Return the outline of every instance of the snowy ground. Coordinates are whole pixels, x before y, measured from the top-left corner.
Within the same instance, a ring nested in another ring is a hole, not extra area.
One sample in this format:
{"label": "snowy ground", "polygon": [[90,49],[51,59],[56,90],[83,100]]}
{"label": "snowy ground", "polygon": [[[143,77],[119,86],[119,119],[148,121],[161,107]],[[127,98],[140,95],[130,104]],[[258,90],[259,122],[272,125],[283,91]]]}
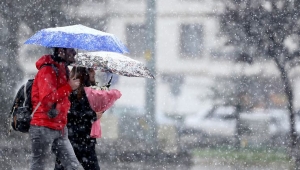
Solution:
{"label": "snowy ground", "polygon": [[132,163],[107,164],[103,163],[101,167],[102,170],[183,170],[181,169],[188,170],[289,170],[289,169],[288,165],[282,165],[276,164],[265,166],[256,165],[246,167],[239,165],[223,165],[216,162],[215,164],[207,164],[199,162],[195,163],[193,166],[177,165],[173,164],[163,165],[158,165],[154,166],[150,164]]}
{"label": "snowy ground", "polygon": [[[262,166],[264,167],[258,166],[245,167],[230,165],[232,166],[216,165],[205,165],[197,164],[191,167],[189,167],[182,165],[158,165],[160,166],[147,165],[139,163],[127,163],[109,164],[103,163],[101,166],[101,170],[183,170],[181,169],[190,170],[238,170],[236,169],[243,170],[289,170],[288,166],[281,165],[277,166],[278,165],[266,166]],[[17,168],[12,170],[27,170],[27,168],[21,167]],[[53,167],[49,166],[46,170],[53,170]]]}
{"label": "snowy ground", "polygon": [[[173,163],[175,162],[169,163],[145,162],[125,162],[111,161],[105,162],[104,160],[100,160],[101,170],[183,170],[181,169],[188,170],[287,170],[291,169],[290,165],[279,163],[275,163],[263,165],[257,164],[259,165],[253,165],[233,164],[227,163],[223,160],[217,159],[213,159],[193,158],[192,165],[181,164]],[[0,170],[28,170],[30,162],[30,153],[23,150],[14,150],[0,149]],[[46,170],[53,170],[54,164],[54,159],[53,155],[49,157],[49,161]]]}
{"label": "snowy ground", "polygon": [[[254,165],[232,164],[224,162],[224,160],[214,159],[192,158],[192,165],[189,166],[184,164],[177,164],[173,162],[169,163],[145,162],[125,162],[111,161],[107,162],[103,160],[100,160],[101,170],[183,170],[181,169],[188,170],[247,170],[287,170],[291,169],[288,164],[275,163],[263,165]],[[30,162],[30,152],[21,145],[24,144],[24,139],[20,139],[8,142],[8,140],[5,142],[0,142],[2,145],[0,151],[0,170],[28,170]],[[49,157],[49,162],[47,166],[46,170],[53,170],[54,164],[54,159],[53,155]]]}
{"label": "snowy ground", "polygon": [[[170,164],[163,164],[155,165],[147,163],[133,162],[108,162],[110,163],[105,162],[101,162],[101,170],[183,170],[181,169],[188,170],[241,170],[288,170],[290,169],[289,165],[276,164],[276,163],[269,165],[253,165],[249,166],[241,165],[226,165],[222,163],[221,164],[219,160],[210,160],[209,162],[206,160],[202,160],[198,159],[193,161],[195,163],[191,166],[184,165]],[[25,170],[29,169],[27,164],[23,165],[19,164],[19,165],[14,167],[12,170]],[[47,170],[53,170],[53,166],[49,165],[51,164],[49,161],[49,164],[46,169]]]}

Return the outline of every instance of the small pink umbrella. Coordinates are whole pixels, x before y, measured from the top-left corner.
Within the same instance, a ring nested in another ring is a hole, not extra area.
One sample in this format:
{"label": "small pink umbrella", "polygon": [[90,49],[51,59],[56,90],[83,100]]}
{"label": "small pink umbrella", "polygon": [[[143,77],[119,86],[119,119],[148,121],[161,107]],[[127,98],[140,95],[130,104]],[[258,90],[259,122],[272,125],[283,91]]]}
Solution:
{"label": "small pink umbrella", "polygon": [[[116,89],[106,90],[97,89],[90,87],[84,87],[85,92],[87,96],[89,103],[92,109],[96,112],[103,112],[110,108],[114,103],[117,99],[119,99],[122,95],[120,91]],[[100,119],[99,119],[92,124],[92,128],[90,136],[94,138],[100,138],[101,136],[101,132]]]}

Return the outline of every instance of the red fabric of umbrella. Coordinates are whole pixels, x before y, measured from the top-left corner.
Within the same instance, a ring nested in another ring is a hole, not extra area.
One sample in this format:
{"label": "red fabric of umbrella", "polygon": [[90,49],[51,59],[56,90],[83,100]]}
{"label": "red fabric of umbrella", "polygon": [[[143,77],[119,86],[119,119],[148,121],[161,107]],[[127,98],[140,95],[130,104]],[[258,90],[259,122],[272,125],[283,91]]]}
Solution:
{"label": "red fabric of umbrella", "polygon": [[[121,93],[120,91],[116,89],[106,90],[95,89],[91,87],[84,87],[84,89],[91,107],[95,112],[103,112],[110,108],[114,103],[116,100],[120,98],[122,94]],[[99,119],[92,124],[91,137],[96,138],[100,138],[101,136],[101,130],[100,119]]]}

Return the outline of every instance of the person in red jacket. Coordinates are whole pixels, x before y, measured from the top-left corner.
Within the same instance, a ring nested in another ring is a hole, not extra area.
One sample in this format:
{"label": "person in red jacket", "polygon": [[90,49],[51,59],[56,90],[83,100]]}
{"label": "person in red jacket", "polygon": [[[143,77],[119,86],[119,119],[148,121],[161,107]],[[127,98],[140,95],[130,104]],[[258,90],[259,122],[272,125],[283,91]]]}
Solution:
{"label": "person in red jacket", "polygon": [[73,149],[68,138],[68,131],[66,126],[67,122],[67,114],[70,107],[70,102],[68,98],[70,93],[79,87],[79,79],[69,78],[69,70],[67,66],[75,61],[74,56],[76,55],[76,51],[72,48],[54,48],[54,55],[43,55],[36,63],[36,68],[39,70],[35,77],[32,87],[31,98],[34,112],[30,125],[29,133],[32,144],[32,157],[31,170],[41,170],[45,169],[45,165],[48,160],[51,151],[59,158],[66,169],[76,169],[79,167],[79,163],[76,157]]}

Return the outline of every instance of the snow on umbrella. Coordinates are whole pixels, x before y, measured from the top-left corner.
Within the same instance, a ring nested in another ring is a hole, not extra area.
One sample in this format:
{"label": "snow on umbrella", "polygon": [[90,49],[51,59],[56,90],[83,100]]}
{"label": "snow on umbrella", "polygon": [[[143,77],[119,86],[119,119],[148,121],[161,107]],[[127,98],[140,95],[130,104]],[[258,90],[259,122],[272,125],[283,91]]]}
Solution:
{"label": "snow on umbrella", "polygon": [[130,53],[126,47],[115,35],[84,26],[79,24],[80,25],[74,25],[62,27],[49,28],[43,29],[39,31],[27,40],[24,44],[37,44],[46,47],[53,47],[72,48],[85,50],[90,51],[108,51],[122,53]]}
{"label": "snow on umbrella", "polygon": [[131,77],[139,77],[154,78],[154,77],[143,63],[121,54],[110,52],[88,52],[86,53],[80,53],[75,56],[76,61],[73,65],[77,66],[81,66],[90,68],[94,68],[95,70],[99,70],[103,72],[109,72],[115,74]]}
{"label": "snow on umbrella", "polygon": [[[119,90],[115,89],[107,90],[103,90],[97,87],[93,86],[91,87],[84,87],[85,92],[87,96],[89,103],[92,109],[96,112],[103,112],[110,108],[114,103],[116,100],[120,98],[122,94],[121,93]],[[100,119],[96,120],[98,121],[93,122],[91,131],[90,136],[94,138],[100,138],[101,136],[101,130]]]}

